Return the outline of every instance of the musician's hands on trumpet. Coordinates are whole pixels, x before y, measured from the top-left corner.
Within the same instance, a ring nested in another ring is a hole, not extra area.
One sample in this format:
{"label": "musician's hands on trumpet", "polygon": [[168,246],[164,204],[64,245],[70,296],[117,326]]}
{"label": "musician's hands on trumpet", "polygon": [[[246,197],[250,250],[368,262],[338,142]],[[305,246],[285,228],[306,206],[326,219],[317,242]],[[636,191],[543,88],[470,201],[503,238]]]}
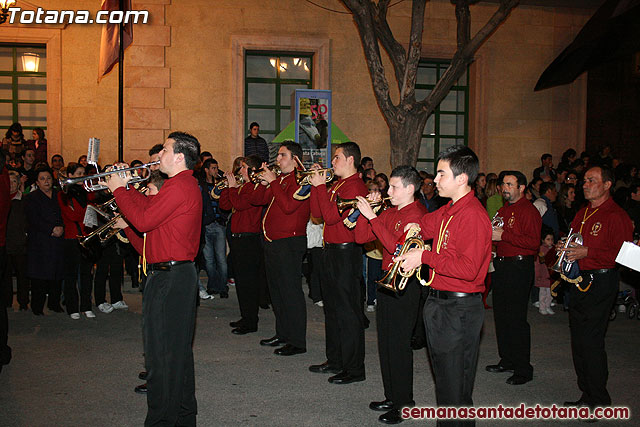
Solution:
{"label": "musician's hands on trumpet", "polygon": [[[415,248],[410,250],[403,255],[398,256],[393,259],[394,262],[403,261],[401,267],[404,271],[408,271],[416,268],[422,265],[422,255],[423,251],[428,249],[421,249]],[[412,227],[419,227],[419,224],[415,223],[409,223],[405,225],[404,230],[406,232]]]}
{"label": "musician's hands on trumpet", "polygon": [[122,230],[128,227],[129,227],[129,225],[126,221],[121,215],[113,225],[112,224],[112,229],[115,229]]}
{"label": "musician's hands on trumpet", "polygon": [[269,184],[276,179],[277,176],[275,172],[269,168],[269,165],[265,162],[263,162],[261,166],[262,170],[262,172],[260,172],[260,176],[261,182],[264,185]]}
{"label": "musician's hands on trumpet", "polygon": [[236,179],[234,174],[229,171],[225,173],[225,176],[228,182],[228,187],[231,188],[235,188],[239,186]]}
{"label": "musician's hands on trumpet", "polygon": [[316,187],[322,185],[326,185],[326,170],[322,170],[322,168],[319,164],[315,163],[309,169],[317,171],[311,175],[309,179],[310,184]]}
{"label": "musician's hands on trumpet", "polygon": [[560,239],[555,246],[557,253],[565,252],[567,261],[572,262],[576,261],[580,259],[586,258],[588,254],[588,247],[583,246],[576,243],[570,243],[569,247],[565,248],[565,240]]}
{"label": "musician's hands on trumpet", "polygon": [[501,238],[504,231],[504,229],[502,228],[493,228],[492,231],[492,241],[499,241],[503,240]]}
{"label": "musician's hands on trumpet", "polygon": [[360,196],[355,197],[358,199],[357,208],[363,216],[369,220],[377,217],[377,216],[370,204],[370,201],[378,201],[382,198],[379,192],[375,192],[368,194],[367,198]]}
{"label": "musician's hands on trumpet", "polygon": [[[129,182],[133,179],[133,175],[129,171],[125,172],[123,177],[121,173],[114,173],[106,177],[102,180],[98,181],[98,185],[104,185],[108,187],[112,194],[117,188],[126,187]],[[127,168],[130,166],[125,163],[116,163],[108,170],[111,171],[118,169]]]}

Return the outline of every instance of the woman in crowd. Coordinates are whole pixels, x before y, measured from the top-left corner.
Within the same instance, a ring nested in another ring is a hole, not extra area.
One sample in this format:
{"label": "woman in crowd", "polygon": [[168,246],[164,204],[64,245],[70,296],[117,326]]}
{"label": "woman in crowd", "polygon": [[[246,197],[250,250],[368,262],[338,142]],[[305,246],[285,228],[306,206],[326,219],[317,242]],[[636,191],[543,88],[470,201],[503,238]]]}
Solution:
{"label": "woman in crowd", "polygon": [[475,191],[475,195],[482,204],[482,205],[486,207],[486,200],[487,198],[485,193],[486,183],[487,185],[486,177],[484,173],[479,173],[474,185]]}
{"label": "woman in crowd", "polygon": [[45,137],[45,131],[41,128],[35,128],[32,132],[33,139],[27,141],[27,148],[33,149],[35,153],[35,163],[43,162],[46,163],[48,158],[47,151],[47,140]]}
{"label": "woman in crowd", "polygon": [[565,236],[568,232],[571,224],[578,210],[575,202],[576,198],[576,187],[572,184],[562,184],[556,203],[555,208],[558,214],[558,217],[560,230]]}
{"label": "woman in crowd", "polygon": [[20,157],[20,155],[24,150],[26,146],[26,142],[24,138],[23,129],[21,124],[15,121],[8,129],[2,142],[2,147],[9,156],[10,161]]}
{"label": "woman in crowd", "polygon": [[3,282],[5,287],[8,308],[13,304],[13,284],[12,277],[14,272],[17,280],[17,298],[21,311],[27,310],[29,302],[29,282],[26,277],[27,249],[27,224],[22,197],[20,174],[15,171],[9,171],[11,204],[7,224],[6,246],[7,258],[7,267],[5,270]]}
{"label": "woman in crowd", "polygon": [[503,206],[503,202],[501,190],[500,186],[498,182],[498,177],[492,173],[487,176],[487,182],[485,192],[487,199],[486,207],[490,218],[493,218],[499,209]]}
{"label": "woman in crowd", "polygon": [[27,259],[27,275],[31,280],[32,311],[36,315],[43,315],[44,304],[48,293],[48,309],[55,312],[62,312],[60,305],[61,281],[63,274],[63,238],[64,228],[60,208],[57,202],[57,191],[53,189],[53,175],[50,169],[39,169],[37,176],[37,188],[25,197],[25,211],[28,222]]}
{"label": "woman in crowd", "polygon": [[386,197],[389,186],[389,180],[387,176],[383,173],[378,173],[373,180],[377,185],[379,189],[379,190],[383,197]]}
{"label": "woman in crowd", "polygon": [[51,161],[51,166],[53,174],[54,183],[54,187],[58,186],[59,173],[64,167],[64,161],[63,157],[59,154],[56,154],[52,156]]}
{"label": "woman in crowd", "polygon": [[[96,317],[91,308],[91,292],[92,288],[91,273],[93,262],[82,257],[77,237],[86,234],[83,223],[87,204],[87,194],[80,184],[69,185],[67,192],[58,192],[58,202],[60,207],[65,229],[64,234],[64,290],[66,310],[72,319],[76,320],[80,318],[80,310],[84,313],[86,317],[91,318]],[[67,168],[67,173],[70,178],[74,178],[84,176],[85,168],[76,163],[70,163]],[[80,283],[79,290],[77,284],[79,276]],[[78,292],[80,297],[78,301]]]}

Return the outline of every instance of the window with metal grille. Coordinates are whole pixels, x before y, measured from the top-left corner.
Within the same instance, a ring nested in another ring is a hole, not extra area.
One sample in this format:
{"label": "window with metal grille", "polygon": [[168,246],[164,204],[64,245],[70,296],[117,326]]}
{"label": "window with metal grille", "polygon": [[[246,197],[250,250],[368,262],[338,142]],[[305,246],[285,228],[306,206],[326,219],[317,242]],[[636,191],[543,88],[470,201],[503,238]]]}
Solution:
{"label": "window with metal grille", "polygon": [[[20,44],[16,45],[0,44],[0,129],[7,129],[13,122],[20,122],[24,129],[47,128],[46,75],[46,45],[32,45]],[[25,134],[26,140],[31,138],[31,132]]]}
{"label": "window with metal grille", "polygon": [[[469,94],[467,71],[456,83],[428,119],[422,134],[421,144],[418,156],[417,169],[434,173],[438,154],[453,145],[468,145],[468,116]],[[420,60],[417,76],[416,91],[416,99],[421,100],[429,95],[449,65],[449,60]]]}

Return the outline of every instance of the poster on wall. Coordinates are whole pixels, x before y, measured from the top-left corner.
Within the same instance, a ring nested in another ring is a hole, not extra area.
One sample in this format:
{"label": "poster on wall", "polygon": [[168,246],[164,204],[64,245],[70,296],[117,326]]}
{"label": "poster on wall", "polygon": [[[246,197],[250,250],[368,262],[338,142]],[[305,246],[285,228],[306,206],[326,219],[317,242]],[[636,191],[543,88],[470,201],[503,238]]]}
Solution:
{"label": "poster on wall", "polygon": [[295,141],[301,145],[303,150],[303,163],[307,168],[314,163],[318,163],[323,167],[328,167],[330,162],[331,144],[331,109],[332,95],[330,90],[307,90],[296,89],[295,94]]}

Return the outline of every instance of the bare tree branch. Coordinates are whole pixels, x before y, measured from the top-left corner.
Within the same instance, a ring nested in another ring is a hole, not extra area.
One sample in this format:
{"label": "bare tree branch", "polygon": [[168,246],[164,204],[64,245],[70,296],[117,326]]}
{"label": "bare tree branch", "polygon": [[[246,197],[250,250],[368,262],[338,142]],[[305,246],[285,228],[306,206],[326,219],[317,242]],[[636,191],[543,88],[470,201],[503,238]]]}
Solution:
{"label": "bare tree branch", "polygon": [[385,118],[388,122],[396,120],[396,108],[390,98],[388,82],[385,76],[384,67],[382,63],[377,37],[374,31],[374,14],[373,5],[370,0],[341,0],[352,13],[360,35],[376,98]]}
{"label": "bare tree branch", "polygon": [[[424,100],[420,102],[420,106],[425,110],[430,111],[435,107],[434,100],[441,100],[449,91],[455,82],[464,72],[467,66],[472,62],[474,54],[486,40],[507,17],[510,13],[518,4],[520,0],[502,0],[498,9],[494,14],[472,39],[461,48],[459,46],[454,56],[450,65],[436,85],[430,95]],[[456,14],[459,26],[464,18]],[[456,3],[456,12],[458,7]]]}
{"label": "bare tree branch", "polygon": [[405,98],[412,105],[415,101],[415,88],[418,64],[421,56],[422,40],[424,25],[424,17],[426,0],[413,0],[409,52],[408,50],[407,61],[400,91],[400,102],[404,103]]}
{"label": "bare tree branch", "polygon": [[456,3],[456,19],[458,24],[457,27],[457,49],[462,49],[466,46],[470,39],[470,13],[468,1],[464,0],[458,0]]}
{"label": "bare tree branch", "polygon": [[401,90],[401,84],[405,71],[406,52],[404,48],[394,37],[387,21],[387,15],[388,5],[390,0],[380,0],[377,6],[373,5],[372,6],[376,12],[373,16],[376,34],[383,47],[390,57],[394,69],[395,75],[399,90]]}

